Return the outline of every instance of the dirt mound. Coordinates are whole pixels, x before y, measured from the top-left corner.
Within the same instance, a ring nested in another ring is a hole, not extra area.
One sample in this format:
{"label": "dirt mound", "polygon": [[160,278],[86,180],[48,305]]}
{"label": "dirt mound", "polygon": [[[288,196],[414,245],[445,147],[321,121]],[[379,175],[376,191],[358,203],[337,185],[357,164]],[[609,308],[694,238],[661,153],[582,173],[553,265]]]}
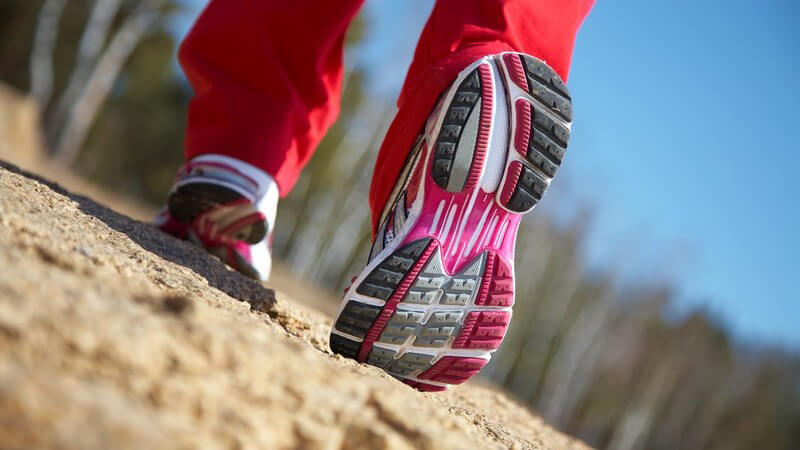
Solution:
{"label": "dirt mound", "polygon": [[568,448],[586,448],[583,444],[552,430],[537,417],[491,389],[471,384],[440,394],[419,394],[377,370],[331,354],[326,344],[331,319],[234,272],[197,249],[80,196],[73,195],[11,165],[0,163],[0,442],[1,448]]}

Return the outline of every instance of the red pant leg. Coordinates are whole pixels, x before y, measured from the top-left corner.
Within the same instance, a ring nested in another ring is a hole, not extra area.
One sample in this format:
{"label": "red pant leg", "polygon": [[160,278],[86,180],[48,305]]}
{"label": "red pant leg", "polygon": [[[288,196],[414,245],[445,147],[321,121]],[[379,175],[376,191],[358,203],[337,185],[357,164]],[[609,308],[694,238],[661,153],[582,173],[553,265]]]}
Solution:
{"label": "red pant leg", "polygon": [[348,25],[364,0],[309,1],[263,0],[212,0],[202,14],[181,46],[179,60],[196,93],[189,107],[185,150],[187,158],[206,153],[216,153],[238,158],[264,170],[275,178],[283,197],[288,193],[319,142],[338,114],[343,71],[343,40]]}
{"label": "red pant leg", "polygon": [[370,192],[370,202],[374,231],[382,210],[414,140],[423,126],[439,95],[466,66],[484,56],[505,51],[516,51],[530,54],[546,61],[566,81],[575,38],[579,26],[589,11],[594,0],[438,0],[420,37],[413,60],[397,103],[399,110],[385,137],[376,162]]}

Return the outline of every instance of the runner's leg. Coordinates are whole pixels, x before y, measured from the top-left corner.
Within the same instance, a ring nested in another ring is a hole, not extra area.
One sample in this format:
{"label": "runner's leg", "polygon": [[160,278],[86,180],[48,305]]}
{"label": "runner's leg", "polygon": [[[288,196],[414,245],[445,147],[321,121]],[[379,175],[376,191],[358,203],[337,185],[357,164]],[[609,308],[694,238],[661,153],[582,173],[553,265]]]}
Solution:
{"label": "runner's leg", "polygon": [[385,137],[376,162],[370,193],[373,228],[375,232],[382,211],[414,141],[442,91],[450,85],[460,71],[481,57],[506,51],[516,51],[534,56],[546,62],[566,82],[577,30],[591,8],[594,0],[438,0],[421,35],[402,90],[397,103],[399,110]]}
{"label": "runner's leg", "polygon": [[287,195],[325,133],[337,118],[343,74],[343,48],[345,32],[364,0],[345,0],[314,2],[274,0],[211,0],[180,47],[179,60],[196,93],[189,107],[185,149],[187,160],[202,154],[215,153],[242,160],[268,173],[277,181],[281,196]]}

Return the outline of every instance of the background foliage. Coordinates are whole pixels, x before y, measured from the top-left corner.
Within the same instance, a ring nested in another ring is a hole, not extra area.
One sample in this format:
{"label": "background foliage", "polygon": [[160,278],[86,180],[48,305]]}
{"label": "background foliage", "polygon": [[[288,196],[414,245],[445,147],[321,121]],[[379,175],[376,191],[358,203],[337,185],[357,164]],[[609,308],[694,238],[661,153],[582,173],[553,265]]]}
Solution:
{"label": "background foliage", "polygon": [[[591,205],[582,205],[570,220],[555,220],[543,211],[525,220],[518,239],[518,287],[514,318],[508,337],[487,368],[485,376],[514,394],[522,402],[530,405],[554,425],[598,447],[620,449],[702,449],[798,448],[800,441],[800,359],[795,352],[736,341],[709,311],[697,310],[678,316],[666,313],[680,287],[664,282],[621,283],[618,274],[627,257],[625,248],[620,249],[617,262],[598,270],[586,267],[583,250],[592,222]],[[365,96],[365,72],[356,64],[347,74],[341,117],[325,139],[294,191],[281,205],[275,240],[275,253],[303,277],[332,290],[342,289],[365,260],[370,237],[366,196],[377,147],[392,115],[392,100]],[[176,71],[174,60],[176,40],[168,28],[170,17],[181,5],[173,1],[160,6],[158,24],[140,41],[124,65],[72,168],[114,190],[157,204],[162,201],[178,165],[182,162],[181,146],[190,89]],[[4,0],[0,5],[0,80],[23,91],[30,90],[29,61],[41,0]],[[60,19],[60,30],[54,54],[54,97],[61,95],[74,68],[78,45],[95,0],[69,0]],[[111,27],[115,31],[140,2],[123,1]],[[357,46],[369,24],[364,17],[359,17],[349,36],[349,45]],[[53,101],[44,107],[43,126],[46,130],[54,115]]]}

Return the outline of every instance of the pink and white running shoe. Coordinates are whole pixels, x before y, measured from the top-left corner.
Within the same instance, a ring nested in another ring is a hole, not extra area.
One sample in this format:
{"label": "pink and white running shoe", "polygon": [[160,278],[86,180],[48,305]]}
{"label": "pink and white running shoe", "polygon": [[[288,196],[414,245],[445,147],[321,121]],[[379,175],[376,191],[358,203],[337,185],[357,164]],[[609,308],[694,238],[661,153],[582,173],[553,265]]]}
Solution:
{"label": "pink and white running shoe", "polygon": [[167,205],[156,217],[155,224],[162,230],[179,238],[188,240],[204,248],[244,274],[257,279],[268,280],[271,267],[271,232],[276,216],[278,197],[277,185],[269,175],[257,168],[240,160],[222,155],[206,154],[194,158],[179,170],[168,198]]}
{"label": "pink and white running shoe", "polygon": [[379,367],[420,391],[439,391],[464,382],[485,366],[505,335],[511,317],[514,300],[514,244],[521,217],[538,203],[564,157],[572,118],[571,98],[564,83],[545,62],[520,53],[505,53],[483,57],[462,71],[431,114],[411,153],[381,219],[368,264],[344,295],[329,341],[333,352]]}

